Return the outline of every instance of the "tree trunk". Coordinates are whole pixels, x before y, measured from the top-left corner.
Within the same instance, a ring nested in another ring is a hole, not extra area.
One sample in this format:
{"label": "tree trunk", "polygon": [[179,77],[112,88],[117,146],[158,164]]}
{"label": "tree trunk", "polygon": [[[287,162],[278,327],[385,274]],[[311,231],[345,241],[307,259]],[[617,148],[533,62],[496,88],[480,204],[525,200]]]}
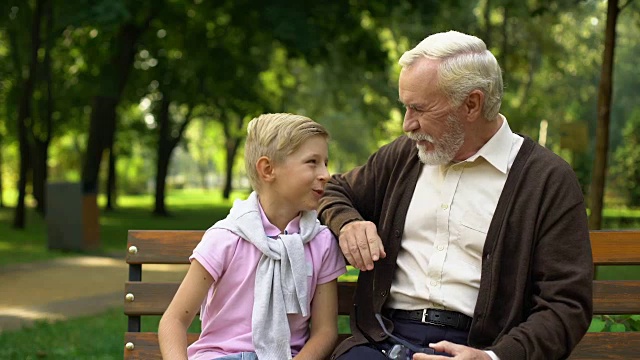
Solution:
{"label": "tree trunk", "polygon": [[[109,147],[109,139],[114,138],[116,117],[116,109],[119,103],[133,64],[138,39],[148,27],[151,20],[156,15],[152,12],[140,26],[130,23],[122,25],[114,41],[113,50],[113,55],[108,63],[101,67],[100,73],[101,75],[99,95],[95,96],[92,103],[92,109],[86,155],[84,161],[82,175],[83,190],[85,194],[97,194],[99,171],[104,150]],[[153,11],[159,11],[155,6]],[[161,8],[161,3],[156,5]]]}
{"label": "tree trunk", "polygon": [[114,145],[112,141],[109,151],[109,165],[107,182],[106,187],[106,195],[107,201],[105,210],[110,211],[114,210],[116,203],[116,156],[114,153]]}
{"label": "tree trunk", "polygon": [[597,115],[596,142],[596,148],[590,192],[590,199],[589,203],[591,212],[589,220],[589,226],[591,230],[601,229],[604,191],[608,156],[610,115],[611,110],[613,78],[613,68],[616,33],[616,25],[619,12],[618,4],[618,0],[609,0],[608,5],[605,35],[605,44],[599,89]]}
{"label": "tree trunk", "polygon": [[50,0],[47,4],[45,12],[45,31],[47,38],[45,44],[45,52],[42,66],[43,80],[43,84],[46,88],[45,108],[43,112],[44,118],[39,121],[43,125],[39,130],[33,125],[36,121],[32,121],[31,132],[33,140],[32,165],[33,177],[32,175],[33,195],[37,202],[36,211],[44,217],[46,214],[46,185],[48,177],[48,149],[51,143],[53,127],[53,108],[54,110],[51,70],[51,50],[53,43],[54,32],[53,31],[53,5]]}
{"label": "tree trunk", "polygon": [[169,111],[170,101],[167,94],[163,94],[163,97],[161,101],[161,107],[158,119],[159,140],[158,140],[155,191],[155,204],[153,212],[154,215],[165,216],[169,216],[165,205],[166,177],[168,172],[170,158],[172,150],[170,142],[170,116]]}
{"label": "tree trunk", "polygon": [[111,136],[115,127],[116,109],[119,100],[114,97],[98,95],[94,97],[90,119],[89,136],[85,155],[82,175],[83,193],[88,194],[98,194],[98,179],[100,166],[104,150],[107,143],[107,138]]}
{"label": "tree trunk", "polygon": [[19,144],[20,160],[18,187],[18,199],[15,211],[13,224],[13,228],[24,229],[26,221],[25,210],[26,187],[29,167],[29,148],[26,123],[31,114],[30,110],[38,59],[38,51],[40,47],[40,24],[42,16],[43,0],[36,0],[32,23],[31,34],[31,49],[29,67],[29,71],[23,85],[22,91],[22,95],[20,99],[17,123]]}
{"label": "tree trunk", "polygon": [[501,51],[499,60],[501,69],[503,73],[509,73],[507,69],[507,65],[509,41],[509,28],[508,24],[509,14],[509,10],[508,10],[511,5],[508,1],[504,6],[503,9],[502,35]]}
{"label": "tree trunk", "polygon": [[37,203],[36,208],[37,212],[43,216],[46,214],[46,182],[48,174],[47,157],[48,159],[48,142],[40,141],[36,139],[33,143],[31,160],[32,176],[33,195]]}
{"label": "tree trunk", "polygon": [[[200,175],[201,186],[203,190],[208,190],[207,178],[208,168],[201,165],[198,166],[198,167]],[[1,192],[1,188],[0,190]]]}
{"label": "tree trunk", "polygon": [[232,181],[233,179],[233,167],[235,162],[235,158],[240,144],[240,139],[235,137],[231,137],[226,139],[226,165],[225,184],[223,192],[223,199],[230,199],[230,194],[233,189]]}
{"label": "tree trunk", "polygon": [[168,216],[169,214],[166,208],[165,202],[166,190],[166,179],[168,172],[170,156],[170,153],[167,153],[165,148],[161,149],[158,149],[157,160],[156,182],[155,187],[155,204],[153,212],[154,215],[163,216]]}
{"label": "tree trunk", "polygon": [[116,116],[116,110],[133,64],[137,40],[141,34],[142,30],[133,24],[124,24],[120,29],[114,41],[115,45],[114,54],[109,63],[102,66],[100,73],[102,74],[101,81],[102,88],[99,94],[93,98],[88,141],[82,176],[83,188],[84,193],[97,194],[98,190],[99,171],[104,151],[110,146],[110,139],[114,139]]}
{"label": "tree trunk", "polygon": [[169,214],[165,205],[166,181],[172,153],[175,148],[181,140],[185,130],[192,118],[192,113],[193,107],[189,106],[187,113],[183,121],[178,128],[175,136],[171,135],[173,131],[171,115],[169,110],[170,100],[168,93],[163,93],[163,98],[161,102],[161,107],[158,119],[159,140],[157,154],[155,204],[153,214],[161,216],[168,216]]}
{"label": "tree trunk", "polygon": [[485,31],[483,39],[488,48],[489,48],[493,45],[492,42],[492,27],[490,18],[491,14],[491,0],[486,0],[485,6],[484,9],[483,16],[485,24]]}
{"label": "tree trunk", "polygon": [[166,178],[168,173],[170,154],[166,153],[166,149],[160,150],[159,148],[158,153],[155,190],[155,204],[153,212],[154,215],[163,216],[170,216],[166,208],[165,200],[166,192]]}

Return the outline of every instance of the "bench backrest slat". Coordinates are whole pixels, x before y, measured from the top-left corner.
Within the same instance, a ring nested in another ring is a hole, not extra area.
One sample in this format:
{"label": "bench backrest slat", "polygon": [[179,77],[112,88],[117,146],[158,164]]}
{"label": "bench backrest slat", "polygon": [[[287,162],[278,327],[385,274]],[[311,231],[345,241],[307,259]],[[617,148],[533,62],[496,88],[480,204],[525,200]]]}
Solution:
{"label": "bench backrest slat", "polygon": [[129,264],[152,264],[156,263],[165,264],[189,264],[188,258],[201,239],[205,231],[197,230],[165,230],[161,231],[147,230],[130,230],[128,233],[128,250],[132,245],[138,249],[136,253],[127,252],[126,261]]}
{"label": "bench backrest slat", "polygon": [[616,333],[608,332],[593,332],[585,334],[585,336],[574,350],[569,358],[571,360],[601,360],[605,359],[612,360],[622,360],[637,359],[640,347],[640,332],[620,332]]}
{"label": "bench backrest slat", "polygon": [[633,231],[591,231],[590,235],[594,265],[640,265],[640,231],[637,230]]}
{"label": "bench backrest slat", "polygon": [[[130,230],[128,234],[128,247],[134,245],[139,249],[136,254],[127,254],[126,262],[130,264],[158,263],[173,264],[188,264],[188,258],[204,234],[203,230]],[[595,265],[640,265],[640,231],[590,231],[594,262]]]}
{"label": "bench backrest slat", "polygon": [[[127,360],[145,360],[162,359],[158,346],[158,334],[150,332],[125,332],[125,340],[134,344],[134,349],[130,351],[126,350],[124,358]],[[188,343],[190,344],[197,340],[200,335],[196,333],[188,333],[187,336]]]}
{"label": "bench backrest slat", "polygon": [[630,280],[594,280],[593,285],[593,293],[594,313],[598,315],[635,314],[640,314],[640,281]]}
{"label": "bench backrest slat", "polygon": [[[608,281],[594,281],[594,314],[631,314],[640,313],[640,281]],[[134,302],[125,302],[124,311],[125,315],[159,315],[163,314],[177,290],[180,283],[125,282],[125,293],[132,293],[135,297]],[[355,288],[355,283],[340,283],[338,290],[340,299],[352,299]],[[339,314],[348,315],[353,305],[348,301],[340,301],[339,306]]]}
{"label": "bench backrest slat", "polygon": [[129,316],[144,315],[161,315],[164,313],[176,292],[180,284],[179,283],[125,282],[125,294],[134,294],[134,301],[125,301],[124,308],[124,313]]}

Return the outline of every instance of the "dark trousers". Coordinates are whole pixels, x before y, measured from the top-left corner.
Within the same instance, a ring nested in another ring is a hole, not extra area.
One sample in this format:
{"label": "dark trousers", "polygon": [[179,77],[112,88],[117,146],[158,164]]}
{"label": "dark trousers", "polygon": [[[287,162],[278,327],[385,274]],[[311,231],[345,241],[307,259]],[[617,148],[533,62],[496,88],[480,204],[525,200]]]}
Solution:
{"label": "dark trousers", "polygon": [[[430,343],[436,343],[443,340],[458,344],[467,345],[468,331],[459,330],[449,327],[425,324],[416,321],[400,319],[392,319],[394,324],[394,329],[393,334],[416,345],[427,348]],[[387,359],[382,350],[388,351],[395,343],[391,341],[387,340],[379,343],[356,346],[336,359],[339,360],[378,360]],[[447,356],[448,354],[435,352],[436,354]]]}

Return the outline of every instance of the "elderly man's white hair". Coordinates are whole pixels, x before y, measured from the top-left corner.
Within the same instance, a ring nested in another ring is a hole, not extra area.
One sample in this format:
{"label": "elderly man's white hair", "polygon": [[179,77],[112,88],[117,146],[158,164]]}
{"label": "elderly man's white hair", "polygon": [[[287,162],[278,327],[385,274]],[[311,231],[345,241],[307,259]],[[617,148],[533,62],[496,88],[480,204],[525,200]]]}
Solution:
{"label": "elderly man's white hair", "polygon": [[447,97],[453,106],[459,106],[470,92],[477,89],[482,91],[485,96],[483,107],[483,116],[489,120],[494,120],[499,113],[503,94],[503,84],[501,70],[495,57],[487,48],[485,42],[476,37],[455,31],[449,31],[431,35],[421,41],[418,45],[401,56],[399,63],[403,68],[412,66],[418,59],[424,58],[441,61],[438,68],[438,87]]}

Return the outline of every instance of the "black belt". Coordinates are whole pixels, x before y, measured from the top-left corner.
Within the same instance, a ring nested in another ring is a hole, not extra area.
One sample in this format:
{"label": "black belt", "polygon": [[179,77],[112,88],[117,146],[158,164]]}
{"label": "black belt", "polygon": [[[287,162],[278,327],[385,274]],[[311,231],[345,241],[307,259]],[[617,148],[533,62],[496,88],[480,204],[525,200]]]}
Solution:
{"label": "black belt", "polygon": [[468,331],[471,326],[472,318],[468,316],[458,312],[446,310],[432,309],[411,310],[387,309],[388,316],[392,318],[417,321],[422,323],[440,326],[448,326],[459,330]]}

